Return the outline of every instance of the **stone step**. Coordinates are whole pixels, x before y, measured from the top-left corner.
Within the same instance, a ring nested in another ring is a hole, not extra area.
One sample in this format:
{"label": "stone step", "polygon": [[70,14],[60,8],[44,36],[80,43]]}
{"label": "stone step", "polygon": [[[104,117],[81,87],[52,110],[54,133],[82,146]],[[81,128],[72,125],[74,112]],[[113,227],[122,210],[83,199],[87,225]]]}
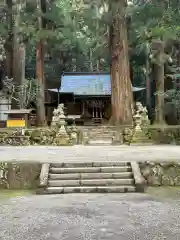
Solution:
{"label": "stone step", "polygon": [[96,132],[98,131],[94,132],[87,132],[85,133],[89,136],[113,136],[117,133],[113,132],[109,132],[107,133],[101,132]]}
{"label": "stone step", "polygon": [[51,167],[56,168],[67,168],[84,167],[113,167],[117,166],[120,167],[129,166],[130,168],[130,162],[114,161],[105,162],[101,161],[96,161],[98,162],[71,162],[65,163],[67,162],[57,163],[53,163],[52,162]]}
{"label": "stone step", "polygon": [[87,179],[110,179],[108,178],[117,179],[126,179],[134,177],[132,172],[117,172],[115,173],[80,173],[58,174],[49,174],[49,180],[70,180]]}
{"label": "stone step", "polygon": [[87,135],[92,136],[111,136],[115,135],[116,132],[107,132],[93,131],[95,132],[91,131],[93,132],[87,132],[86,131]]}
{"label": "stone step", "polygon": [[102,139],[96,140],[90,139],[88,143],[88,145],[95,145],[93,146],[100,145],[112,145],[112,139],[106,140]]}
{"label": "stone step", "polygon": [[98,141],[99,142],[100,141],[107,142],[111,142],[113,138],[113,136],[102,136],[96,135],[98,136],[89,136],[89,141],[95,141],[93,142]]}
{"label": "stone step", "polygon": [[108,125],[110,126],[97,125],[95,126],[91,125],[93,126],[83,126],[79,127],[80,129],[87,130],[96,130],[98,126],[98,129],[106,130],[106,129],[110,130],[108,129],[112,130],[116,130],[117,128],[118,127],[111,125],[113,126]]}
{"label": "stone step", "polygon": [[103,135],[101,134],[108,135],[113,135],[117,132],[115,131],[99,131],[95,130],[97,131],[83,131],[83,133],[87,133],[87,135]]}
{"label": "stone step", "polygon": [[83,179],[79,180],[49,180],[48,182],[48,186],[53,187],[68,187],[89,186],[107,186],[116,185],[114,186],[123,185],[133,185],[134,183],[134,179]]}
{"label": "stone step", "polygon": [[135,192],[137,187],[129,185],[125,185],[123,186],[88,186],[82,187],[84,186],[72,187],[47,187],[45,191],[42,193],[47,194],[58,194],[75,193],[96,193],[94,192],[103,193],[120,193],[131,192]]}
{"label": "stone step", "polygon": [[124,172],[128,172],[132,171],[132,170],[130,166],[123,166],[117,167],[119,166],[115,166],[111,167],[80,167],[64,168],[58,168],[50,167],[49,173],[50,172],[51,173],[69,173],[101,173],[99,172],[108,173]]}
{"label": "stone step", "polygon": [[107,136],[112,136],[116,133],[110,132],[106,133],[102,132],[89,132],[88,135],[91,136],[102,136],[107,137],[105,136],[109,137]]}
{"label": "stone step", "polygon": [[97,132],[104,133],[115,132],[118,130],[114,129],[102,129],[98,127],[97,127],[93,129],[83,129],[84,133],[85,131],[89,133],[93,132],[93,133]]}

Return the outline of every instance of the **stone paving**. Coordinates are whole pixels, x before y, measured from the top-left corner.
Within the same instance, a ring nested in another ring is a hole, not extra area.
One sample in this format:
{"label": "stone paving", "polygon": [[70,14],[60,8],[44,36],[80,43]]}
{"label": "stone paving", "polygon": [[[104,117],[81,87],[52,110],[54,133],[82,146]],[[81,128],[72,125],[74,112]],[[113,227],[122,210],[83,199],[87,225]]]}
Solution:
{"label": "stone paving", "polygon": [[35,196],[29,196],[20,198],[16,198],[5,201],[0,201],[0,239],[3,240],[107,240],[170,240],[178,240],[180,235],[180,201],[170,200],[158,200],[146,194],[99,194],[84,195],[72,194],[73,195]]}
{"label": "stone paving", "polygon": [[0,146],[0,162],[4,161],[6,162],[10,161],[19,162],[52,162],[74,162],[74,161],[78,162],[87,161],[91,162],[96,161],[158,161],[180,161],[180,146],[164,145],[138,146],[127,146],[123,145],[119,146],[89,146],[78,145],[74,146],[59,147],[49,146],[34,146],[20,147]]}

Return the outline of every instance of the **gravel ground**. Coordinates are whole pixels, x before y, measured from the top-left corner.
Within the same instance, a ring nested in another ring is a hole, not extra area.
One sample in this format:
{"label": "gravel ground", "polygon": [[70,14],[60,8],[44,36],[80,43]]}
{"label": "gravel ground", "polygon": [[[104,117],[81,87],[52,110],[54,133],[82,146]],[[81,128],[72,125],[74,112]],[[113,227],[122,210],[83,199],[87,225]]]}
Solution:
{"label": "gravel ground", "polygon": [[156,240],[167,239],[176,240],[180,239],[180,201],[167,199],[162,200],[158,200],[151,196],[146,194],[108,194],[102,195],[95,194],[85,195],[73,194],[75,195],[29,196],[0,201],[0,239],[3,240],[102,240]]}
{"label": "gravel ground", "polygon": [[124,161],[180,161],[180,146],[164,145],[138,146],[127,146],[123,145],[119,146],[89,146],[77,145],[75,146],[58,147],[52,146],[24,146],[20,147],[0,146],[0,151],[1,161],[8,162],[8,161],[21,162],[28,162],[26,161],[35,162],[65,162],[63,161],[69,162],[80,161],[78,162],[87,161]]}

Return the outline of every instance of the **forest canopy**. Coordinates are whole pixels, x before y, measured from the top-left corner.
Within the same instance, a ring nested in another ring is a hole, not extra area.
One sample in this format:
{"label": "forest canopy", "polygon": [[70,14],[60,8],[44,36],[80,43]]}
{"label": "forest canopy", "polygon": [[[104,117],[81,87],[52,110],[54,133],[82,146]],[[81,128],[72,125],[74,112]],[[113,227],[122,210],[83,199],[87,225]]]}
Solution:
{"label": "forest canopy", "polygon": [[[180,31],[180,2],[177,0],[134,0],[130,1],[122,0],[46,0],[47,1],[39,0],[34,1],[24,0],[7,0],[0,4],[0,43],[0,56],[1,66],[0,77],[8,76],[9,78],[13,78],[14,84],[18,85],[23,84],[24,79],[37,79],[41,89],[57,87],[62,71],[71,72],[111,72],[112,88],[112,122],[120,124],[132,122],[132,109],[133,99],[131,87],[131,83],[137,86],[153,86],[155,106],[155,120],[158,122],[164,122],[164,96],[171,99],[177,106],[180,103],[172,99],[177,93],[177,88],[180,76],[180,43],[179,39]],[[146,94],[146,104],[150,110],[153,104],[152,97],[152,88]],[[41,90],[41,95],[37,100],[39,108],[43,105],[44,97]],[[42,116],[46,111],[41,111],[41,125],[45,121]],[[113,86],[119,90],[113,92]]]}

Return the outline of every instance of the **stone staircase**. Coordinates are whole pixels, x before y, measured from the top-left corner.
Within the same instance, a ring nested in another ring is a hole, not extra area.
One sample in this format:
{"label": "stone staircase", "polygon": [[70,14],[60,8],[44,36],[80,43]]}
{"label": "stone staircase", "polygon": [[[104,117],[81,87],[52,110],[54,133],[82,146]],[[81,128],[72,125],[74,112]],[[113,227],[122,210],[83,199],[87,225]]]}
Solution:
{"label": "stone staircase", "polygon": [[[100,125],[97,125],[93,126],[85,126],[80,129],[83,131],[84,136],[87,136],[88,138],[88,144],[91,145],[111,145],[113,142],[113,140],[117,133],[117,130],[115,126],[105,125],[107,126]],[[85,144],[87,144],[86,142]]]}
{"label": "stone staircase", "polygon": [[[41,182],[40,184],[43,188],[37,193],[48,194],[54,194],[77,193],[90,193],[94,192],[105,193],[115,193],[134,192],[139,191],[136,185],[136,181],[131,163],[127,162],[96,162],[92,163],[56,163],[48,165],[44,163],[44,174],[41,170]],[[47,166],[45,171],[45,164]],[[43,179],[43,173],[45,177]]]}

